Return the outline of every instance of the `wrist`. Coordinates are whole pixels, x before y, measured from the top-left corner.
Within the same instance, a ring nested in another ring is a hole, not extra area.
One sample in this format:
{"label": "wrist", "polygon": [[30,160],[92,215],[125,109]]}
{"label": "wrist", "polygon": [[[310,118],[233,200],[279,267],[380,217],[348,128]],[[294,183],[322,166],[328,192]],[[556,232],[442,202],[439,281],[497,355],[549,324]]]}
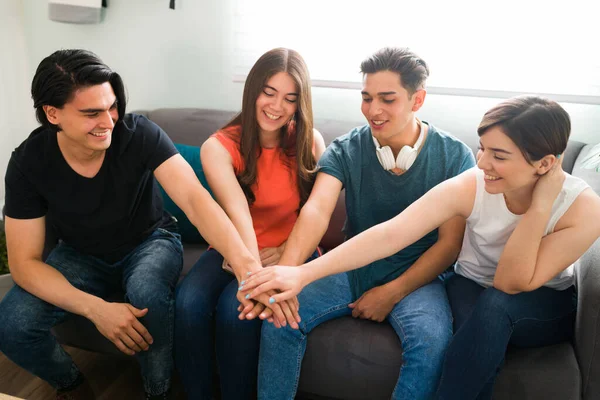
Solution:
{"label": "wrist", "polygon": [[248,273],[258,271],[262,269],[262,265],[258,261],[253,258],[249,258],[244,263],[240,264],[236,264],[236,266],[230,262],[230,265],[232,268],[236,277],[240,283],[248,277]]}
{"label": "wrist", "polygon": [[94,296],[90,296],[90,300],[86,302],[86,303],[82,309],[81,315],[93,322],[94,317],[98,314],[97,310],[102,307],[106,302],[102,299]]}
{"label": "wrist", "polygon": [[390,282],[384,286],[390,298],[393,302],[395,304],[399,303],[407,294],[404,290],[404,285],[397,279]]}

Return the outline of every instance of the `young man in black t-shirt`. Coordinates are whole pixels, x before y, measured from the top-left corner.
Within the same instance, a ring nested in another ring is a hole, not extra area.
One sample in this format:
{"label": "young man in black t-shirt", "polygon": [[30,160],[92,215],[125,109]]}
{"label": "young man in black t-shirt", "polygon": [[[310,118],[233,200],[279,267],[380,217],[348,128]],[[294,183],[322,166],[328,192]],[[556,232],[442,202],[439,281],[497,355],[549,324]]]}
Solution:
{"label": "young man in black t-shirt", "polygon": [[[155,178],[211,244],[242,272],[261,267],[245,247],[230,220],[199,182],[189,164],[181,157],[164,131],[143,116],[125,114],[125,95],[121,78],[93,54],[82,50],[60,50],[40,62],[32,84],[32,96],[40,125],[12,154],[6,174],[6,229],[10,269],[16,285],[0,303],[0,350],[14,362],[53,385],[58,390],[58,398],[93,398],[93,394],[75,364],[50,333],[50,328],[65,320],[71,314],[79,314],[87,318],[124,353],[136,356],[140,363],[146,398],[167,398],[173,366],[172,355],[174,299],[173,292],[182,268],[182,247],[179,235],[171,230],[172,218],[165,212]],[[42,258],[47,223],[59,234],[60,242],[44,262]],[[126,303],[105,302],[106,296],[118,289],[125,290]],[[281,308],[272,307],[278,318],[284,318]],[[245,306],[251,308],[254,304],[241,299]]]}

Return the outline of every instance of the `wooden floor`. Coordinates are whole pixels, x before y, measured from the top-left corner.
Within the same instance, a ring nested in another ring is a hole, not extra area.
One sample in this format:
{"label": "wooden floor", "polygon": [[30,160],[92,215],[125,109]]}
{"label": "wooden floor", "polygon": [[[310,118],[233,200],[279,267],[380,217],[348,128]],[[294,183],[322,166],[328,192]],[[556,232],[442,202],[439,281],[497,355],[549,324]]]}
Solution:
{"label": "wooden floor", "polygon": [[[64,348],[72,357],[75,362],[86,377],[95,393],[98,400],[132,400],[143,399],[143,392],[141,379],[137,362],[133,359],[112,356],[89,352],[71,347]],[[5,394],[31,400],[48,400],[55,399],[55,390],[45,382],[17,366],[0,352],[0,394]],[[185,398],[180,384],[176,380],[172,389],[172,400],[184,400]]]}

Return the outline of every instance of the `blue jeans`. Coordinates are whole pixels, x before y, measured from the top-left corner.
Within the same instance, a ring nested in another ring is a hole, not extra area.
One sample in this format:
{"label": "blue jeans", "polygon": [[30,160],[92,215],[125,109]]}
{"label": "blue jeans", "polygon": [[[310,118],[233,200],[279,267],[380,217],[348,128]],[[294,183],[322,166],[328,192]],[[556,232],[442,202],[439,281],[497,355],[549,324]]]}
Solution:
{"label": "blue jeans", "polygon": [[447,282],[447,290],[455,322],[455,334],[447,351],[437,398],[466,400],[475,399],[491,399],[495,379],[504,361],[505,353],[509,344],[518,347],[533,347],[550,345],[570,339],[573,335],[576,306],[573,287],[560,291],[545,287],[533,291],[510,295],[491,287],[485,288],[471,280],[459,275],[454,275]]}
{"label": "blue jeans", "polygon": [[[214,377],[213,350],[216,354],[216,363],[219,371],[221,395],[222,399],[242,400],[256,398],[256,381],[262,321],[257,318],[253,320],[239,320],[237,308],[239,304],[237,299],[238,283],[234,275],[222,270],[223,257],[213,248],[203,254],[177,288],[176,295],[175,339],[175,356],[176,366],[187,395],[191,399],[209,399],[213,398],[212,385]],[[310,259],[317,256],[316,251]]]}
{"label": "blue jeans", "polygon": [[[154,340],[149,350],[136,353],[140,365],[145,391],[151,394],[161,394],[170,387],[173,364],[172,355],[174,304],[173,292],[182,268],[183,252],[179,236],[164,229],[157,229],[122,260],[114,264],[108,264],[95,257],[83,254],[61,242],[48,256],[46,263],[57,270],[76,288],[92,295],[104,298],[116,292],[125,291],[125,301],[140,309],[149,308],[148,313],[139,320],[148,330]],[[44,301],[15,285],[7,294],[0,304],[0,313],[3,319],[0,329],[0,350],[15,363],[59,389],[70,388],[80,375],[79,369],[49,331],[52,327],[61,323],[72,315],[66,311]]]}
{"label": "blue jeans", "polygon": [[[452,334],[452,324],[451,313],[444,287],[439,278],[418,289],[396,304],[387,319],[399,337],[403,347],[403,363],[397,383],[392,395],[392,399],[415,400],[423,400],[432,397],[438,382],[445,350]],[[278,329],[268,323],[263,323],[259,364],[258,397],[265,400],[293,400],[297,391],[302,361],[305,352],[307,336],[315,327],[326,321],[351,314],[351,310],[348,306],[353,300],[347,274],[343,273],[324,278],[305,287],[298,297],[300,305],[299,313],[302,319],[299,330],[294,330],[288,327]]]}

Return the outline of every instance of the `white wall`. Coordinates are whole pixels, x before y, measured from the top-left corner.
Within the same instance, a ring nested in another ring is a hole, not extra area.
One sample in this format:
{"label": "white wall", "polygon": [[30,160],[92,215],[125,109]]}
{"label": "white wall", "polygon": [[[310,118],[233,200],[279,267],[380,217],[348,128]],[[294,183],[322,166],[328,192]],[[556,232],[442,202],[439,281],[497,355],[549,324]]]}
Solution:
{"label": "white wall", "polygon": [[[53,22],[47,19],[47,2],[38,0],[23,0],[31,73],[42,58],[59,48],[82,47],[94,51],[109,65],[123,76],[129,92],[129,110],[163,107],[200,107],[236,110],[240,107],[243,84],[232,82],[233,68],[233,36],[232,32],[234,0],[178,0],[176,10],[169,10],[167,0],[110,0],[102,23],[97,25],[76,25]],[[500,100],[493,99],[430,95],[420,116],[451,132],[474,132],[483,112]],[[325,118],[363,120],[360,111],[360,96],[356,90],[313,88],[315,116]],[[600,106],[564,104],[573,121],[573,139],[589,142],[600,142]],[[274,23],[273,34],[286,27]]]}
{"label": "white wall", "polygon": [[[53,22],[47,19],[47,2],[39,0],[22,0],[23,24],[19,25],[18,0],[2,0],[1,18],[10,17],[9,24],[2,23],[0,30],[11,57],[3,52],[0,68],[8,70],[10,91],[2,90],[2,97],[9,100],[10,111],[0,110],[16,116],[9,121],[0,117],[0,124],[9,124],[0,135],[1,152],[0,165],[6,164],[8,152],[30,129],[31,101],[23,106],[34,71],[41,59],[60,48],[82,47],[94,51],[109,65],[123,76],[129,95],[129,110],[165,107],[198,107],[236,110],[240,107],[243,84],[232,82],[233,70],[233,14],[234,0],[177,0],[177,10],[169,10],[167,0],[110,0],[101,25],[78,25]],[[430,95],[419,116],[450,132],[474,132],[483,113],[500,100],[494,99]],[[360,96],[357,90],[313,88],[315,117],[361,121]],[[573,121],[573,139],[589,142],[600,142],[600,106],[564,104]],[[274,23],[273,34],[286,26]],[[23,25],[25,31],[26,53],[23,47]],[[28,63],[22,59],[24,54],[28,54]],[[7,57],[10,62],[5,66]]]}
{"label": "white wall", "polygon": [[31,131],[36,125],[29,94],[30,74],[29,59],[26,49],[26,43],[24,30],[22,6],[20,0],[1,0],[0,5],[0,180],[0,210],[4,203],[4,178],[7,164],[12,151]]}

